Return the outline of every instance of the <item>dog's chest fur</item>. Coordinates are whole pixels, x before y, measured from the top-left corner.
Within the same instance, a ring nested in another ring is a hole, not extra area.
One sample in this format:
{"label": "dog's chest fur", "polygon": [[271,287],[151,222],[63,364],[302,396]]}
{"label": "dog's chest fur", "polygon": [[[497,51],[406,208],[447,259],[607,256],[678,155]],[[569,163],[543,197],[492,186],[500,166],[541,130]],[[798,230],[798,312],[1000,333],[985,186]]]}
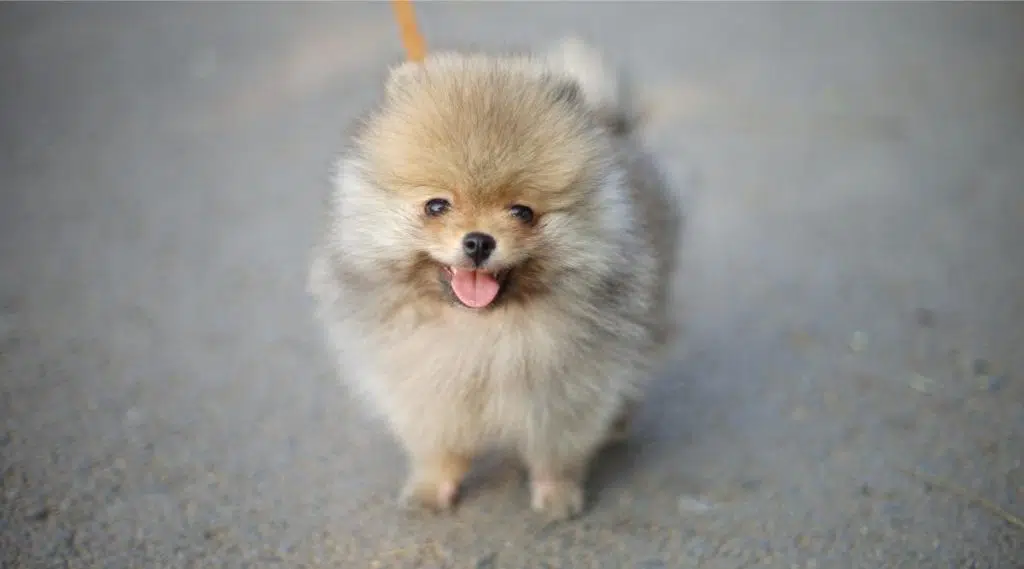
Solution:
{"label": "dog's chest fur", "polygon": [[[632,387],[630,357],[615,358],[616,347],[607,333],[548,307],[536,306],[526,309],[509,310],[485,315],[454,307],[426,319],[410,307],[392,315],[388,326],[377,327],[375,333],[360,336],[355,327],[349,330],[347,366],[353,380],[387,408],[395,405],[404,412],[388,414],[414,422],[433,417],[436,425],[448,425],[448,436],[477,438],[522,439],[547,422],[572,422],[574,417],[600,418],[602,408],[611,409]],[[368,329],[358,327],[364,335]],[[359,348],[352,349],[352,340]]]}

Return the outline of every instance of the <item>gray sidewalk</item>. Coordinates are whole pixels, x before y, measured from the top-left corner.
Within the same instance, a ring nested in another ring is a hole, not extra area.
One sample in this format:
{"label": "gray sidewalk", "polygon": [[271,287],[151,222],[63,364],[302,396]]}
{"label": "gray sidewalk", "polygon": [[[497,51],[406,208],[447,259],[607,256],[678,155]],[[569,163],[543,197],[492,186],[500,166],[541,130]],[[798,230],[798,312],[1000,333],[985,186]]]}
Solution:
{"label": "gray sidewalk", "polygon": [[[531,513],[517,467],[500,459],[485,460],[457,514],[442,519],[408,517],[392,503],[404,473],[403,457],[379,424],[368,419],[336,382],[304,289],[307,256],[331,164],[348,123],[376,97],[386,66],[402,56],[390,5],[379,3],[49,3],[0,5],[0,381],[0,567],[260,567],[588,568],[893,567],[1008,569],[1024,566],[1024,530],[962,495],[980,496],[1024,517],[1024,58],[1024,8],[1010,3],[417,3],[428,47],[523,47],[578,32],[633,69],[652,102],[650,141],[691,207],[685,277],[689,337],[644,409],[631,445],[608,453],[596,469],[590,513],[576,523],[547,527]],[[939,478],[936,483],[909,476],[908,469]]]}

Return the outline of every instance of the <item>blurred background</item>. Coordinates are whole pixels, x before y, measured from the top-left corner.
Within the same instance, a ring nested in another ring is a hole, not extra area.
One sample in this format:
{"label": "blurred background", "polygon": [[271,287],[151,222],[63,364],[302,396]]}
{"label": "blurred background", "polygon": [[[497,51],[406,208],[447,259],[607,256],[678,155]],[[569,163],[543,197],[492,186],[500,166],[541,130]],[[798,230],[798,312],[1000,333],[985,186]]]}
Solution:
{"label": "blurred background", "polygon": [[434,519],[403,515],[392,503],[404,475],[404,459],[380,423],[370,420],[335,380],[303,281],[331,165],[349,123],[378,98],[387,67],[404,57],[390,4],[389,3],[5,3],[0,6],[0,507],[0,567],[107,567],[741,568],[939,567],[1010,569],[1024,564],[1024,444],[1024,15],[1017,3],[836,3],[416,2],[428,48],[531,48],[577,33],[630,69],[652,113],[646,138],[690,209],[682,286],[687,300],[687,335],[643,410],[630,445],[605,454],[595,470],[590,513],[575,523],[549,527],[532,514],[517,466],[498,456],[483,460],[457,515]]}

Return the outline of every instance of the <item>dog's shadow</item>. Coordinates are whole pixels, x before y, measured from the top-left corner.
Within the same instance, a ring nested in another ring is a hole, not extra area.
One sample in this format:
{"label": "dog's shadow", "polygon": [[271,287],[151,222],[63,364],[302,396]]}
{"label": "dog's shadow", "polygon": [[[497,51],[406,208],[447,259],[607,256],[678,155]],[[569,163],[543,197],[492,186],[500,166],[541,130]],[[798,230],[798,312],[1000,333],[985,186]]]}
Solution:
{"label": "dog's shadow", "polygon": [[636,476],[656,470],[664,470],[666,466],[683,463],[688,448],[699,434],[703,421],[714,402],[705,400],[707,393],[700,388],[699,378],[708,376],[708,358],[698,357],[675,360],[650,384],[643,402],[636,410],[627,436],[624,440],[608,445],[595,458],[587,485],[596,501],[601,501],[601,495],[614,488],[634,486]]}

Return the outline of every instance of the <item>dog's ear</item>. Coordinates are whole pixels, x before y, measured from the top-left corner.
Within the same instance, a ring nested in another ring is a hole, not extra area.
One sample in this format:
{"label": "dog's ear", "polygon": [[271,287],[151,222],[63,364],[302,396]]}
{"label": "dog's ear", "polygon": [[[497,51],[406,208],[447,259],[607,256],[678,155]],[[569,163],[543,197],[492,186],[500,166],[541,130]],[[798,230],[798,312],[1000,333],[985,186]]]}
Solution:
{"label": "dog's ear", "polygon": [[548,63],[554,70],[577,84],[580,99],[613,133],[624,134],[635,129],[641,120],[641,110],[636,107],[636,98],[632,90],[633,85],[620,66],[610,63],[600,51],[578,37],[570,36],[553,46],[547,53]]}
{"label": "dog's ear", "polygon": [[393,98],[400,94],[412,84],[418,80],[425,71],[423,63],[414,61],[406,61],[390,69],[389,75],[385,83],[385,92],[389,98]]}
{"label": "dog's ear", "polygon": [[553,77],[550,91],[550,95],[555,102],[564,102],[573,105],[583,104],[583,95],[582,86],[575,79],[567,77]]}

